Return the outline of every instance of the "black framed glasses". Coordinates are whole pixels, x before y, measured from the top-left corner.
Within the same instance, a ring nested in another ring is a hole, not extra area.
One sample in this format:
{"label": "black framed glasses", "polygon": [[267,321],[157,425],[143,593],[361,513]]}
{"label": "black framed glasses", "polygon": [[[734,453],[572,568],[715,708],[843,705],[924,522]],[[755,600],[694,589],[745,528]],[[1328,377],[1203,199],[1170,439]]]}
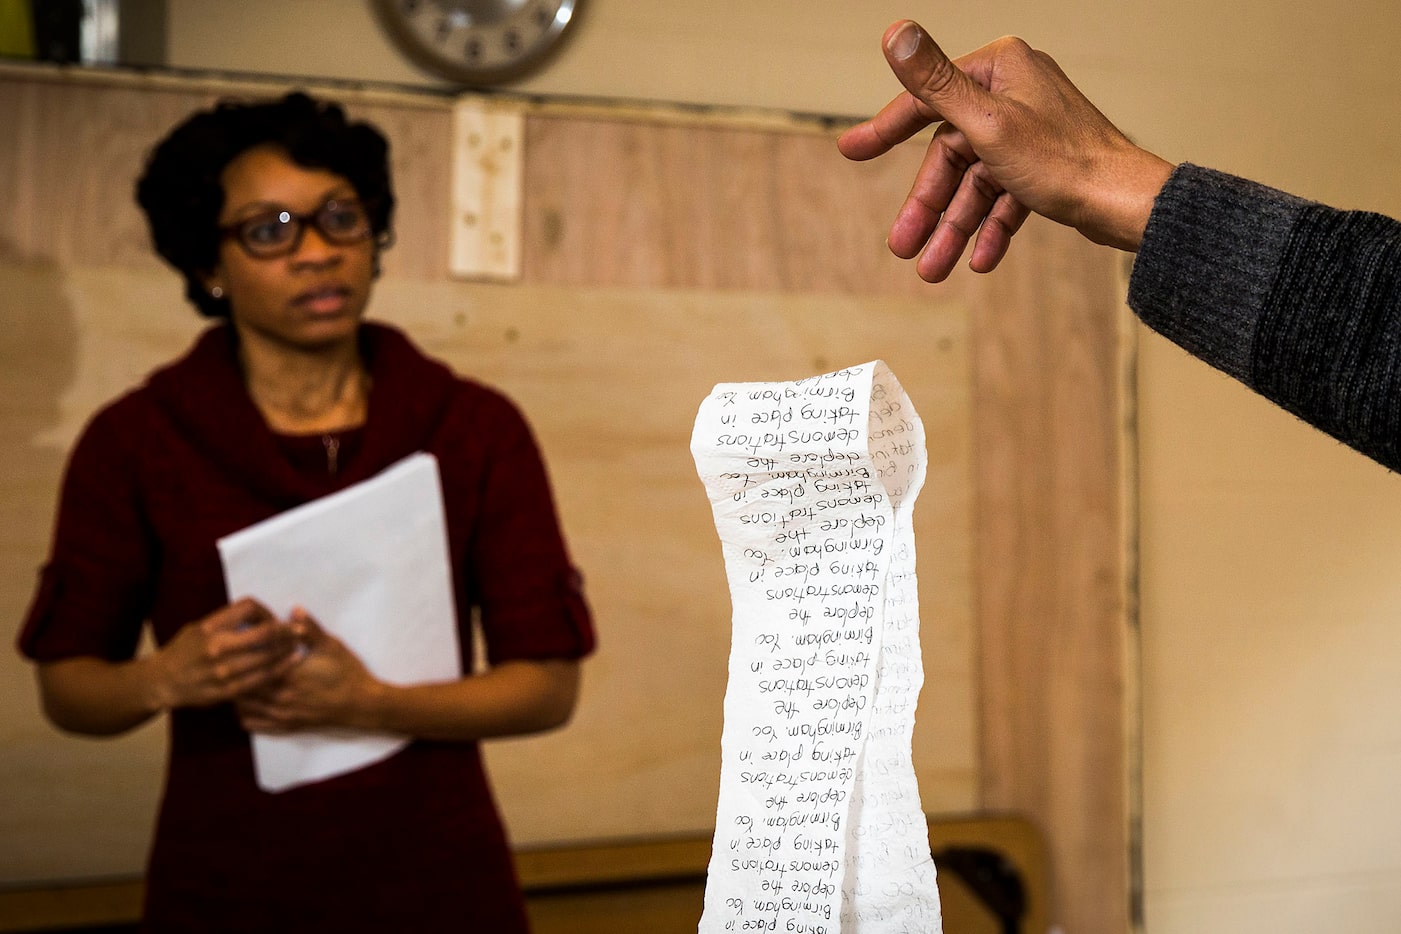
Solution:
{"label": "black framed glasses", "polygon": [[372,225],[365,205],[353,198],[336,198],[328,200],[311,213],[301,214],[282,209],[269,211],[217,228],[222,236],[234,238],[250,257],[261,259],[276,258],[294,253],[300,245],[308,223],[315,228],[324,241],[339,246],[350,246],[373,237]]}

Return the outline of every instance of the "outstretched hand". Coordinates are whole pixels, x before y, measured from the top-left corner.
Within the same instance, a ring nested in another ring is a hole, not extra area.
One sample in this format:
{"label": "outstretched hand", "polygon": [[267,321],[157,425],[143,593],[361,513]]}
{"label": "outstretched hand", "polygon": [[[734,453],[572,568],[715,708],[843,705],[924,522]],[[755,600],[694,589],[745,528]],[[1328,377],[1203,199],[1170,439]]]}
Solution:
{"label": "outstretched hand", "polygon": [[837,144],[846,157],[861,161],[879,156],[931,124],[941,123],[888,236],[891,251],[903,258],[919,257],[915,267],[922,278],[935,283],[947,277],[972,239],[971,269],[989,272],[1003,259],[1013,237],[1031,211],[1076,229],[1093,241],[1136,251],[1156,195],[1173,169],[1169,163],[1131,143],[1068,79],[1053,59],[1016,38],[1003,38],[952,62],[918,24],[903,20],[887,29],[882,45],[891,68],[906,88],[874,117],[844,132]]}

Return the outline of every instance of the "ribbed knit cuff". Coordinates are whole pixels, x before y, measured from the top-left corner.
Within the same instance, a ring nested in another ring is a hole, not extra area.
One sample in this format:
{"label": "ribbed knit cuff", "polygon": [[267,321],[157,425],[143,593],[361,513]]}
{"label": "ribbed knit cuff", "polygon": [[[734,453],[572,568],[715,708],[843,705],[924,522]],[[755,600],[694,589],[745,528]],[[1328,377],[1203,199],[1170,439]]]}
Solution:
{"label": "ribbed knit cuff", "polygon": [[1179,165],[1156,199],[1131,275],[1128,302],[1145,324],[1198,357],[1250,386],[1252,347],[1261,310],[1277,275],[1287,238],[1299,212],[1311,203],[1280,191],[1196,165]]}

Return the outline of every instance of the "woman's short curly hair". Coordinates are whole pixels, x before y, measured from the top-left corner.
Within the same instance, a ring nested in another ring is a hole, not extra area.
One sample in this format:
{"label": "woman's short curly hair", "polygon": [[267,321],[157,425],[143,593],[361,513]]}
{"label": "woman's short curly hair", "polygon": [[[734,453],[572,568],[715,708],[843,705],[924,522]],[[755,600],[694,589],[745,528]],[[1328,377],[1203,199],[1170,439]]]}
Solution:
{"label": "woman's short curly hair", "polygon": [[389,244],[394,200],[389,172],[388,143],[383,135],[369,123],[348,121],[341,106],[296,92],[275,100],[253,102],[224,100],[209,110],[197,112],[176,127],[154,148],[136,187],[136,198],[147,218],[156,251],[185,277],[187,298],[207,317],[229,317],[228,299],[210,296],[202,277],[216,269],[220,242],[218,219],[224,204],[222,173],[229,163],[248,149],[265,144],[277,145],[301,166],[328,170],[349,180],[369,212],[377,246]]}

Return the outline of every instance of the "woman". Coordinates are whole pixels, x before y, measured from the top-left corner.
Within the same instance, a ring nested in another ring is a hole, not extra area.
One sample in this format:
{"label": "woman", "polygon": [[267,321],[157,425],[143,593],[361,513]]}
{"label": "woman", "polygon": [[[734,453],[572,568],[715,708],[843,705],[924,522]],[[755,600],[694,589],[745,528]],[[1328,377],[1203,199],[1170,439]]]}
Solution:
{"label": "woman", "polygon": [[[390,231],[393,204],[385,139],[371,126],[347,122],[340,108],[295,93],[275,102],[222,105],[189,118],[155,149],[137,188],[157,249],[185,278],[187,295],[204,315],[219,319],[184,356],[97,414],[74,449],[65,478],[53,550],[20,639],[21,650],[37,662],[44,709],[58,727],[80,733],[114,735],[168,711],[172,746],[166,786],[148,869],[146,930],[521,931],[527,926],[505,839],[480,763],[477,739],[549,729],[567,721],[576,701],[579,661],[594,647],[591,622],[558,529],[545,472],[529,430],[510,401],[426,358],[399,331],[361,321]],[[344,645],[304,614],[282,621],[250,599],[229,604],[214,543],[221,536],[366,478],[420,449],[439,459],[465,671],[472,671],[469,609],[478,612],[489,667],[460,681],[404,687],[378,682]],[[257,789],[248,733],[336,728],[390,732],[415,739],[400,753],[359,771],[273,795]],[[158,647],[138,658],[136,644],[147,619]]]}

